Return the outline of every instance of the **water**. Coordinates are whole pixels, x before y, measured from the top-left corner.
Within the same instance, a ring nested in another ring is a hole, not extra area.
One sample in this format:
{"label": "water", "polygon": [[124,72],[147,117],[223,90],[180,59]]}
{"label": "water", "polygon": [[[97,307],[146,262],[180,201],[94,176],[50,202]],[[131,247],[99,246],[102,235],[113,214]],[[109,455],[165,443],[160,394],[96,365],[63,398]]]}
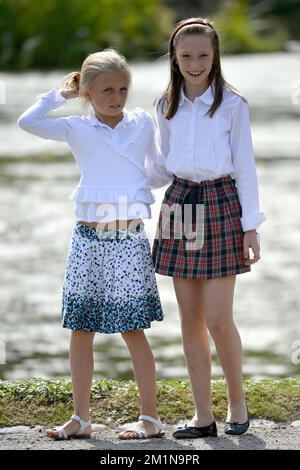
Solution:
{"label": "water", "polygon": [[[0,199],[2,211],[0,222],[0,283],[1,289],[0,304],[1,326],[0,339],[6,348],[6,364],[0,365],[0,378],[9,379],[30,377],[36,375],[45,377],[68,376],[68,347],[69,331],[60,327],[61,292],[68,244],[73,224],[73,203],[67,198],[79,180],[79,172],[66,144],[43,140],[25,133],[16,126],[16,119],[33,101],[35,96],[58,85],[65,72],[50,73],[0,74],[0,79],[6,84],[6,104],[0,106],[1,128],[0,151]],[[252,267],[252,272],[237,276],[234,306],[235,317],[242,339],[245,353],[244,373],[251,376],[300,376],[300,367],[292,361],[293,346],[300,338],[299,305],[300,265],[300,222],[298,204],[300,197],[300,134],[298,130],[300,104],[293,103],[292,96],[295,84],[300,78],[300,54],[262,54],[258,55],[226,57],[223,62],[226,78],[246,95],[250,104],[254,146],[256,151],[261,206],[267,215],[267,220],[260,228],[262,260]],[[181,378],[187,376],[183,355],[177,305],[170,278],[156,275],[166,319],[157,323],[147,332],[156,357],[158,378]],[[132,378],[131,365],[126,347],[119,335],[99,335],[95,336],[95,377]],[[129,108],[139,105],[151,112],[153,99],[165,86],[168,77],[166,61],[159,61],[154,64],[132,64],[134,79]],[[153,219],[145,222],[149,237],[153,237],[164,188],[154,192],[157,201],[153,206]],[[56,111],[55,115],[85,112],[77,100]],[[221,371],[212,342],[213,376],[219,376]]]}

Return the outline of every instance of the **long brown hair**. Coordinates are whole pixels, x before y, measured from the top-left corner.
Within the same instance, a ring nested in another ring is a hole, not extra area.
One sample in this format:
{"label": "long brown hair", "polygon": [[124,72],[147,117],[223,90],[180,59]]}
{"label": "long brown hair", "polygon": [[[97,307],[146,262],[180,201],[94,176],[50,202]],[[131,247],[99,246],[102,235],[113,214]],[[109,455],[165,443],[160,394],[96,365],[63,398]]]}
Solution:
{"label": "long brown hair", "polygon": [[167,120],[171,119],[177,111],[180,97],[180,91],[184,80],[176,60],[176,45],[180,37],[192,34],[200,34],[204,35],[210,39],[214,52],[213,65],[210,73],[208,77],[209,85],[214,84],[214,100],[207,114],[211,118],[221,104],[223,96],[223,88],[225,87],[236,93],[238,92],[229,84],[225,80],[222,74],[220,59],[220,48],[218,35],[212,23],[206,19],[200,18],[190,18],[190,19],[179,22],[172,33],[169,42],[169,49],[168,54],[170,62],[170,79],[166,90],[158,98],[156,102],[163,107],[167,103],[167,108],[164,115]]}

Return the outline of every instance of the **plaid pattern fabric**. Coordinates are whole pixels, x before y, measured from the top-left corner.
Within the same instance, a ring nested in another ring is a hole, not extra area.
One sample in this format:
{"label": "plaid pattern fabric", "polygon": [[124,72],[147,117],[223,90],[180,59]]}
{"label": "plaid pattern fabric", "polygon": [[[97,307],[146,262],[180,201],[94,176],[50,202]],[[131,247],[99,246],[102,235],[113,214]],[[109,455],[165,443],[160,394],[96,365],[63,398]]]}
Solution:
{"label": "plaid pattern fabric", "polygon": [[179,178],[174,175],[174,179],[165,194],[160,213],[152,254],[155,269],[157,273],[168,276],[181,278],[210,279],[243,273],[251,271],[251,266],[244,263],[243,246],[243,240],[244,234],[240,219],[242,211],[234,179],[229,175],[224,176],[214,180],[204,180],[199,183]]}

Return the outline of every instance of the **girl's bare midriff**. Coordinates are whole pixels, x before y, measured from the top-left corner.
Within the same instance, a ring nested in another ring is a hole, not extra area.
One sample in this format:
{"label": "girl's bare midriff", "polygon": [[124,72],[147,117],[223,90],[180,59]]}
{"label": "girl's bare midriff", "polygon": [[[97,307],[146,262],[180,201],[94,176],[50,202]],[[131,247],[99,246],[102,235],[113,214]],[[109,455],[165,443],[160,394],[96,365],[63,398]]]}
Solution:
{"label": "girl's bare midriff", "polygon": [[110,230],[123,229],[132,228],[142,221],[141,219],[132,219],[128,220],[116,220],[108,222],[91,222],[79,221],[80,224],[88,226],[97,229],[103,229]]}

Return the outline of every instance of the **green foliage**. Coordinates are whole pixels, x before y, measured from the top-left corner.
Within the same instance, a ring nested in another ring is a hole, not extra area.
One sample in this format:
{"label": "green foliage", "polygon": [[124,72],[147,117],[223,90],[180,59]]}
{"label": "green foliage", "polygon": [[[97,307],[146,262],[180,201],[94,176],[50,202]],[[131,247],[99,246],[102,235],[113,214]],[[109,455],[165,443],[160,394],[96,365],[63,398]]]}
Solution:
{"label": "green foliage", "polygon": [[281,23],[274,18],[267,18],[259,15],[259,11],[253,6],[249,0],[231,0],[225,2],[223,7],[219,10],[213,18],[217,29],[219,31],[222,48],[226,53],[268,52],[275,51],[282,48],[287,40],[288,36]]}
{"label": "green foliage", "polygon": [[[31,425],[55,424],[66,421],[72,413],[72,383],[64,379],[48,380],[40,378],[35,378],[30,380],[6,381],[0,381],[0,426],[8,426],[20,424]],[[252,418],[270,419],[276,421],[287,421],[300,418],[300,382],[295,379],[288,378],[281,380],[264,379],[256,380],[245,380],[244,385],[250,414]],[[119,424],[135,420],[139,413],[139,399],[136,385],[134,381],[110,380],[96,380],[92,382],[91,398],[92,418],[94,422],[109,424]],[[164,380],[157,383],[158,411],[162,420],[169,423],[174,423],[192,416],[194,412],[191,389],[188,380]],[[227,396],[226,385],[224,379],[219,379],[212,382],[212,394],[214,415],[218,419],[225,419],[227,410]]]}
{"label": "green foliage", "polygon": [[47,380],[39,378],[34,378],[29,380],[18,380],[14,382],[3,381],[0,385],[0,398],[7,398],[15,400],[22,400],[25,402],[29,402],[35,399],[39,399],[39,402],[43,402],[50,404],[58,401],[66,403],[72,399],[72,390],[71,383],[61,379],[55,380]]}
{"label": "green foliage", "polygon": [[84,59],[88,54],[107,47],[115,47],[129,58],[140,57],[146,58],[151,51],[157,52],[161,50],[161,45],[171,28],[170,16],[167,9],[162,6],[160,0],[129,0],[125,2],[121,0],[71,0],[46,0],[42,2],[30,0],[0,0],[0,67],[18,70],[32,68],[56,68],[79,67]]}
{"label": "green foliage", "polygon": [[139,59],[146,60],[155,58],[166,52],[168,39],[175,22],[190,16],[211,16],[220,32],[223,48],[226,53],[239,53],[281,50],[291,34],[295,38],[299,37],[300,8],[297,0],[228,0],[212,2],[208,0],[187,0],[183,2],[168,0],[45,0],[0,0],[0,69],[5,70],[50,69],[50,68],[79,69],[85,57],[89,54],[107,47],[116,48],[129,59]]}

